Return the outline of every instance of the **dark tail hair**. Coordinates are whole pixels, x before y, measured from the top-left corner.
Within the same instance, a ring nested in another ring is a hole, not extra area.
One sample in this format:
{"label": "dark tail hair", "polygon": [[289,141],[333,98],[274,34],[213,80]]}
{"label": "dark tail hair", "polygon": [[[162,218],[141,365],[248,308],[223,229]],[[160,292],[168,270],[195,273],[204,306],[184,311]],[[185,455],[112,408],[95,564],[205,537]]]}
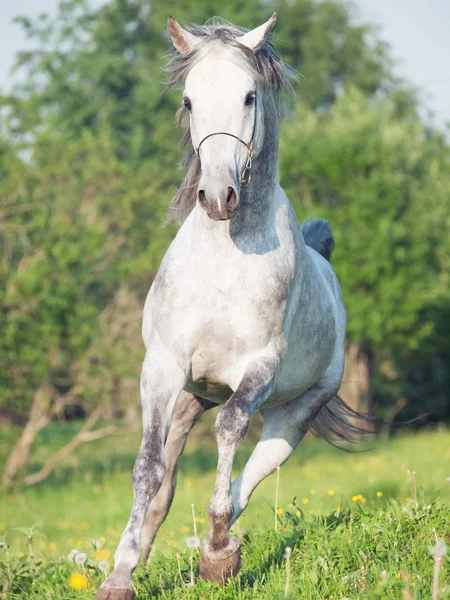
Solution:
{"label": "dark tail hair", "polygon": [[312,218],[307,220],[301,225],[300,229],[303,235],[305,243],[321,254],[325,258],[330,262],[331,255],[335,245],[334,237],[330,226],[327,220]]}
{"label": "dark tail hair", "polygon": [[[360,439],[368,434],[374,434],[375,432],[373,425],[377,420],[373,418],[354,410],[350,407],[336,394],[320,411],[314,421],[310,428],[311,432],[338,448],[349,451],[348,449],[341,446],[338,442],[349,442],[353,444],[357,443]],[[367,427],[368,423],[372,423],[372,427]],[[361,425],[356,424],[356,421],[360,421]]]}

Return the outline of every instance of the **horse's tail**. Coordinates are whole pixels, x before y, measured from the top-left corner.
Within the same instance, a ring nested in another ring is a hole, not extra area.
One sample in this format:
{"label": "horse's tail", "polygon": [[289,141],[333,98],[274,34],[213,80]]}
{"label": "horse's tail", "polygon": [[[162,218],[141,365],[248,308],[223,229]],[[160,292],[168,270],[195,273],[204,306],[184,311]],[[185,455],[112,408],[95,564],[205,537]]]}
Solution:
{"label": "horse's tail", "polygon": [[301,225],[300,229],[303,235],[305,243],[319,253],[330,262],[331,255],[335,245],[334,237],[330,226],[327,220],[313,218],[307,220]]}
{"label": "horse's tail", "polygon": [[340,448],[339,442],[346,442],[355,443],[360,440],[362,436],[375,432],[373,424],[376,420],[350,408],[337,394],[320,410],[310,429],[315,435],[324,439],[330,443]]}

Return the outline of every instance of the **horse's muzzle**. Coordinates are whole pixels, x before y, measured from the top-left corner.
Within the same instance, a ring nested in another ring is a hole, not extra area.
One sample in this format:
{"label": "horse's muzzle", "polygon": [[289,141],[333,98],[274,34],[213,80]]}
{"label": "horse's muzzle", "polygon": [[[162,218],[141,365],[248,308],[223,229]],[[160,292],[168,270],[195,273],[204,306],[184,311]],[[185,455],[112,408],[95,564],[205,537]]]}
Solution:
{"label": "horse's muzzle", "polygon": [[231,219],[236,215],[239,201],[238,193],[234,186],[220,186],[208,187],[200,185],[198,191],[198,200],[200,205],[212,220],[227,220]]}

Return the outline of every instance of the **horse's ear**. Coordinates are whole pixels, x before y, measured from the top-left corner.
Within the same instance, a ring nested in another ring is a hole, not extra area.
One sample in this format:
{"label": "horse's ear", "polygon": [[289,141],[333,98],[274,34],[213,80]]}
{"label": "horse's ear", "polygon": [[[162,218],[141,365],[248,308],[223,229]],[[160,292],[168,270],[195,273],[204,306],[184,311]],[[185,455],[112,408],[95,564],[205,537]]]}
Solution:
{"label": "horse's ear", "polygon": [[182,28],[174,18],[172,15],[168,19],[168,31],[174,45],[177,50],[182,54],[184,54],[192,50],[198,42],[198,38]]}
{"label": "horse's ear", "polygon": [[260,26],[248,32],[242,36],[236,38],[237,41],[255,51],[257,51],[263,44],[267,36],[270,32],[275,24],[277,16],[275,12],[267,22]]}

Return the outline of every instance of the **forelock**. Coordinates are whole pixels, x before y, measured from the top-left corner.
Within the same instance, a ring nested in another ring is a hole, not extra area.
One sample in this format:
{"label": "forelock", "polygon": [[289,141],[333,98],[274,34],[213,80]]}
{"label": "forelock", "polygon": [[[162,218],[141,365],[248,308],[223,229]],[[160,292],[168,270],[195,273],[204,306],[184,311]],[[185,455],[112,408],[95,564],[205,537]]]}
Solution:
{"label": "forelock", "polygon": [[174,47],[169,53],[169,58],[165,69],[169,85],[174,85],[185,81],[190,71],[207,53],[213,47],[222,51],[224,56],[248,73],[262,87],[267,87],[277,93],[293,90],[290,82],[295,76],[295,72],[281,60],[274,46],[267,39],[262,46],[255,52],[239,42],[237,39],[249,30],[231,24],[221,19],[215,17],[202,26],[192,25],[186,28],[190,33],[199,39],[199,43],[189,52],[181,54]]}

